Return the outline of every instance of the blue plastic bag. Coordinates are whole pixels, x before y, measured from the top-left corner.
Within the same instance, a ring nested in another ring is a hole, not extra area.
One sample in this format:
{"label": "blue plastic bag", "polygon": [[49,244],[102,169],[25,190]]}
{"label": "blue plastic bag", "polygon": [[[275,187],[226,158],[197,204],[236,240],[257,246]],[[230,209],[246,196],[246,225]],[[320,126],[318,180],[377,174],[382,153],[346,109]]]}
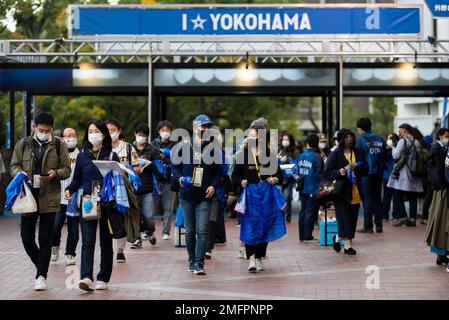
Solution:
{"label": "blue plastic bag", "polygon": [[184,228],[184,222],[183,211],[181,205],[178,205],[178,207],[176,211],[175,227],[180,228]]}

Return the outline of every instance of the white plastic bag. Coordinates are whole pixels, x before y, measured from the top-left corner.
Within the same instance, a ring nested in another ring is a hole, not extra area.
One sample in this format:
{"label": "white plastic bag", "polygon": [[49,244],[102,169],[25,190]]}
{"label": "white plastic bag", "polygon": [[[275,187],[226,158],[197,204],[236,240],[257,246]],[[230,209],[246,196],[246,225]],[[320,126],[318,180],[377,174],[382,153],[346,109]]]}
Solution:
{"label": "white plastic bag", "polygon": [[20,193],[17,197],[12,207],[12,211],[14,214],[18,214],[29,213],[37,212],[37,204],[31,191],[26,182],[23,182]]}

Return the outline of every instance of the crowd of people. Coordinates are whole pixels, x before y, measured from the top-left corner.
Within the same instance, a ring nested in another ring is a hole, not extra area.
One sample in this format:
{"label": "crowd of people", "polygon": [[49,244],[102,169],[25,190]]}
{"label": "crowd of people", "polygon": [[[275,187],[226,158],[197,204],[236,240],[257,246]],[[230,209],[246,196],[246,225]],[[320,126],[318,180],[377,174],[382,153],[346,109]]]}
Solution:
{"label": "crowd of people", "polygon": [[[437,130],[434,143],[409,124],[400,124],[398,134],[392,132],[386,140],[373,132],[370,118],[361,118],[356,122],[358,134],[343,127],[329,140],[323,133],[311,133],[306,137],[304,148],[287,132],[281,133],[277,150],[271,143],[268,121],[262,118],[254,120],[245,132],[244,138],[234,147],[231,158],[225,153],[221,131],[207,115],[198,115],[192,122],[193,129],[187,138],[175,140],[172,136],[174,128],[166,119],[157,124],[157,139],[150,141],[150,128],[144,122],[136,126],[132,142],[125,141],[120,122],[114,119],[90,121],[85,128],[82,143],[78,145],[79,132],[73,128],[64,128],[56,136],[53,115],[43,112],[36,115],[31,136],[21,139],[15,146],[10,168],[13,178],[21,177],[28,182],[37,205],[37,212],[21,213],[21,236],[24,248],[36,268],[35,291],[47,290],[46,280],[50,262],[59,260],[62,229],[67,220],[67,237],[64,257],[66,266],[77,264],[76,253],[81,229],[81,251],[79,288],[86,291],[107,290],[115,262],[126,263],[126,248],[134,250],[141,249],[145,239],[154,247],[160,234],[162,240],[170,240],[172,233],[172,217],[178,206],[182,209],[188,258],[187,270],[197,275],[206,275],[205,260],[211,259],[214,245],[227,243],[224,219],[226,209],[237,214],[240,228],[240,256],[249,260],[248,272],[264,271],[263,259],[267,256],[268,244],[284,236],[292,219],[293,194],[298,191],[301,204],[299,215],[299,240],[305,243],[318,241],[313,234],[318,221],[320,208],[334,207],[339,231],[333,238],[333,250],[349,255],[357,254],[352,242],[357,232],[368,234],[383,232],[383,225],[393,211],[393,226],[415,227],[418,216],[418,202],[422,203],[422,223],[427,224],[426,241],[432,252],[437,254],[437,265],[448,265],[449,177],[448,128]],[[99,170],[98,161],[118,162],[131,173],[115,172],[110,176]],[[94,269],[97,229],[99,233],[101,264],[95,280]],[[112,230],[118,213],[122,219],[125,231],[120,234]],[[162,230],[156,231],[155,214],[159,209],[163,214]],[[88,216],[94,202],[102,213],[94,220]],[[363,205],[363,228],[356,230],[360,209]],[[35,241],[36,226],[39,219],[38,246]],[[206,162],[205,154],[216,160]],[[100,186],[100,196],[94,186]],[[325,189],[330,181],[332,188]]]}

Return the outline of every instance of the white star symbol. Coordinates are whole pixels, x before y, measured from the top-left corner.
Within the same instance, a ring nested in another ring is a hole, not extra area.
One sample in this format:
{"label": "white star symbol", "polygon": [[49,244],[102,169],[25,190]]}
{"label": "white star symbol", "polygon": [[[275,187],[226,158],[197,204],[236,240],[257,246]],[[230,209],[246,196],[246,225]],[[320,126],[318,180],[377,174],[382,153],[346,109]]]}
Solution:
{"label": "white star symbol", "polygon": [[206,21],[206,19],[201,19],[200,15],[198,13],[196,19],[190,19],[191,22],[194,23],[193,30],[197,29],[198,28],[202,28],[200,29],[204,30],[204,26],[203,25]]}

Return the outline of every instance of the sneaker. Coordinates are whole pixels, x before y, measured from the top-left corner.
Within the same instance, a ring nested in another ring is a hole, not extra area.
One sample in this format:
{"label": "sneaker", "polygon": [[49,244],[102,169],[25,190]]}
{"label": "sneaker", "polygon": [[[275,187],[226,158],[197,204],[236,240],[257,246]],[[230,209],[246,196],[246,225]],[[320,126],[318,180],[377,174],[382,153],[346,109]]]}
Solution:
{"label": "sneaker", "polygon": [[383,231],[383,227],[381,226],[376,226],[376,233],[382,233]]}
{"label": "sneaker", "polygon": [[92,280],[91,280],[88,278],[84,278],[78,282],[78,285],[79,289],[90,292],[95,290],[94,287]]}
{"label": "sneaker", "polygon": [[372,234],[373,232],[373,230],[371,229],[366,229],[365,228],[357,230],[358,233],[367,233]]}
{"label": "sneaker", "polygon": [[246,259],[246,251],[245,247],[241,247],[239,250],[238,257],[240,259]]}
{"label": "sneaker", "polygon": [[133,249],[141,249],[142,247],[142,241],[138,239],[139,240],[137,240],[130,245],[130,248]]}
{"label": "sneaker", "polygon": [[334,235],[333,238],[333,250],[338,253],[341,251],[341,245],[339,241],[337,243],[336,239],[336,235]]}
{"label": "sneaker", "polygon": [[405,223],[407,227],[416,227],[416,221],[412,219],[408,220],[405,222]]}
{"label": "sneaker", "polygon": [[286,218],[286,222],[289,223],[292,221],[291,216],[292,215],[287,215]]}
{"label": "sneaker", "polygon": [[393,223],[393,226],[396,227],[404,225],[407,221],[406,219],[395,219]]}
{"label": "sneaker", "polygon": [[59,259],[59,246],[55,247],[52,247],[51,254],[51,261],[55,262],[56,261]]}
{"label": "sneaker", "polygon": [[117,252],[117,263],[126,263],[126,259],[124,254],[123,252],[119,252],[118,254]]}
{"label": "sneaker", "polygon": [[449,265],[446,270],[447,270],[448,274],[449,272]]}
{"label": "sneaker", "polygon": [[308,240],[305,240],[302,242],[307,243],[315,243],[319,242],[319,240],[313,237],[312,238]]}
{"label": "sneaker", "polygon": [[223,241],[225,242],[215,242],[214,245],[219,246],[225,246],[227,243],[227,241]]}
{"label": "sneaker", "polygon": [[65,265],[67,266],[76,265],[76,258],[74,256],[70,255],[66,255],[65,258]]}
{"label": "sneaker", "polygon": [[344,252],[344,254],[351,255],[356,255],[356,250],[355,250],[351,247],[350,246],[347,250],[345,247]]}
{"label": "sneaker", "polygon": [[195,264],[192,262],[190,262],[189,265],[188,272],[194,272],[195,270]]}
{"label": "sneaker", "polygon": [[146,240],[150,237],[144,232],[142,232],[141,234],[141,238],[142,240]]}
{"label": "sneaker", "polygon": [[168,234],[163,234],[162,239],[165,240],[170,240],[170,235]]}
{"label": "sneaker", "polygon": [[249,264],[248,270],[250,273],[254,273],[257,272],[256,261],[255,259],[250,259]]}
{"label": "sneaker", "polygon": [[205,257],[206,260],[210,260],[212,257],[212,252],[206,252]]}
{"label": "sneaker", "polygon": [[436,262],[437,265],[448,265],[449,261],[448,257],[446,256],[438,256]]}
{"label": "sneaker", "polygon": [[46,291],[47,289],[46,280],[43,276],[39,276],[35,281],[35,291]]}
{"label": "sneaker", "polygon": [[99,281],[97,279],[97,281],[96,285],[95,290],[108,290],[108,284],[107,282]]}
{"label": "sneaker", "polygon": [[255,265],[256,267],[257,272],[265,270],[261,259],[256,259]]}
{"label": "sneaker", "polygon": [[155,234],[153,234],[148,237],[150,238],[148,238],[150,243],[154,246],[156,244],[156,240],[157,241],[155,236],[153,235]]}
{"label": "sneaker", "polygon": [[206,275],[206,273],[202,264],[198,264],[196,268],[195,269],[194,274],[199,275]]}

